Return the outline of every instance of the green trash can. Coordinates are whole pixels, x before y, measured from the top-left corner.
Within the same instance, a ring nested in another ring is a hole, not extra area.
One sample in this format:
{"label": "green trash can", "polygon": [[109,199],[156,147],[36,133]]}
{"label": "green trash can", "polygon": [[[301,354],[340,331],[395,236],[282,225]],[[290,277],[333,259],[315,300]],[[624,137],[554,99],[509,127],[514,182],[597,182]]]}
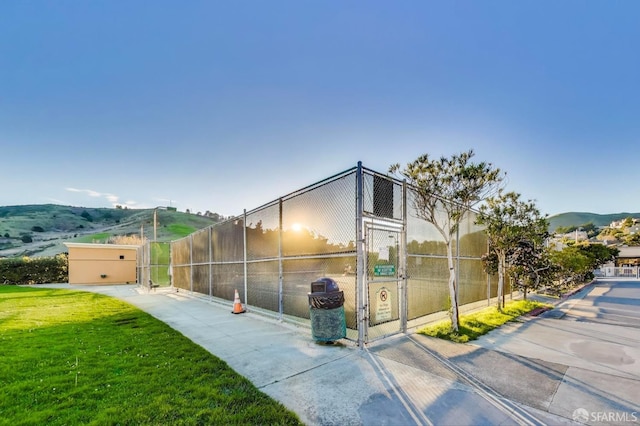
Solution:
{"label": "green trash can", "polygon": [[309,302],[312,336],[314,340],[331,344],[335,341],[340,339],[346,337],[346,325],[344,307],[344,293],[339,288],[334,279],[323,277],[311,283],[311,292],[308,294]]}

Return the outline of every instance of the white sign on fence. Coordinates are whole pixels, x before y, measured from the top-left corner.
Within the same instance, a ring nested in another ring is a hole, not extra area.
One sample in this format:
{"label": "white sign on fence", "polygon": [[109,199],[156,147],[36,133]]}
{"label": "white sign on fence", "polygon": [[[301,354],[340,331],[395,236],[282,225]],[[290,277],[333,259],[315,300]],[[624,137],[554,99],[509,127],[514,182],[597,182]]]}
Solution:
{"label": "white sign on fence", "polygon": [[383,287],[376,292],[375,317],[375,321],[378,322],[388,321],[392,319],[391,294],[389,290],[385,287]]}

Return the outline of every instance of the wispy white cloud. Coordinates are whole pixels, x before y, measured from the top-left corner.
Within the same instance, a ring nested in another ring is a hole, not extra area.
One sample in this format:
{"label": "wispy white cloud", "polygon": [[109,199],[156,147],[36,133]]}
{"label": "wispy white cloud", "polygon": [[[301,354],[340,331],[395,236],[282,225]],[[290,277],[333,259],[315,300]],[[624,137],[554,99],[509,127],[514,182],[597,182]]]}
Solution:
{"label": "wispy white cloud", "polygon": [[109,194],[107,193],[102,195],[109,201],[113,203],[117,203],[119,197],[113,194]]}
{"label": "wispy white cloud", "polygon": [[70,187],[66,187],[68,188],[64,188],[68,191],[73,192],[85,193],[91,197],[99,197],[103,196],[103,194],[97,191],[92,190],[88,189],[79,189]]}
{"label": "wispy white cloud", "polygon": [[[71,192],[79,193],[83,193],[93,198],[103,198],[105,199],[114,206],[118,204],[119,196],[111,193],[104,193],[90,189],[81,189],[70,187],[68,187],[64,190]],[[129,208],[137,203],[134,201],[128,201],[124,204]]]}

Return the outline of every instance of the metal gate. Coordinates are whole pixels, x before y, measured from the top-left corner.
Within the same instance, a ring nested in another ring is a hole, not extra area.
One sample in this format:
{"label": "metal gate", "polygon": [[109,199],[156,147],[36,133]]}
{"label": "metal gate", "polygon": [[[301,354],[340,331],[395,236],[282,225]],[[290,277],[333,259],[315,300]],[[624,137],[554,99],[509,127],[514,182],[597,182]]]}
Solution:
{"label": "metal gate", "polygon": [[401,182],[390,177],[365,169],[358,163],[356,181],[357,265],[357,276],[358,298],[357,302],[358,345],[362,346],[368,342],[405,331],[407,322],[406,309],[406,222],[406,182]]}
{"label": "metal gate", "polygon": [[365,341],[371,341],[404,331],[406,325],[405,294],[404,279],[403,230],[394,223],[374,222],[365,223],[365,245],[366,249],[365,264],[367,292],[367,329]]}

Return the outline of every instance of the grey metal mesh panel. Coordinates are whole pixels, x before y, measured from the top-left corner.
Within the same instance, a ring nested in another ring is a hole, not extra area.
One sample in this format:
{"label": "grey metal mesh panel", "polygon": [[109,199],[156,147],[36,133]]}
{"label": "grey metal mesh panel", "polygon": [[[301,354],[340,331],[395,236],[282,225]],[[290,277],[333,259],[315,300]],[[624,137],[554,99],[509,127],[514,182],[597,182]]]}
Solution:
{"label": "grey metal mesh panel", "polygon": [[297,194],[283,201],[283,215],[282,250],[284,256],[290,256],[313,255],[327,253],[339,253],[355,251],[355,174],[351,173],[335,180],[321,185],[301,194]]}
{"label": "grey metal mesh panel", "polygon": [[221,262],[242,261],[244,258],[244,245],[243,222],[242,218],[231,220],[219,224],[212,229],[212,240],[211,240],[214,262]]}
{"label": "grey metal mesh panel", "polygon": [[175,264],[172,268],[172,274],[173,272],[172,278],[174,287],[186,290],[190,290],[190,282],[191,268],[189,265],[185,266],[175,266]]}
{"label": "grey metal mesh panel", "polygon": [[203,294],[209,295],[209,265],[194,265],[192,271],[192,278],[193,280],[192,291]]}
{"label": "grey metal mesh panel", "polygon": [[345,300],[344,304],[346,325],[348,329],[357,329],[357,323],[356,306],[357,282],[355,273],[357,262],[357,256],[348,256],[350,257],[341,258],[341,261],[344,266],[344,273],[336,279],[340,289],[344,291]]}
{"label": "grey metal mesh panel", "polygon": [[192,260],[194,264],[209,262],[209,246],[210,248],[209,239],[209,229],[207,228],[191,234],[192,240],[192,254],[193,258]]}
{"label": "grey metal mesh panel", "polygon": [[246,230],[247,236],[247,259],[252,260],[278,257],[279,251],[279,205],[275,204],[261,209],[246,215],[247,226]]}
{"label": "grey metal mesh panel", "polygon": [[172,263],[175,265],[182,265],[189,264],[191,259],[190,248],[190,236],[182,239],[171,242],[171,251]]}
{"label": "grey metal mesh panel", "polygon": [[446,258],[442,258],[415,256],[408,257],[408,265],[407,269],[409,278],[407,284],[408,308],[408,318],[413,319],[436,312],[448,309],[448,303],[449,293],[448,286],[449,272]]}
{"label": "grey metal mesh panel", "polygon": [[409,206],[407,213],[407,254],[417,254],[426,255],[430,254],[439,255],[447,255],[446,247],[443,236],[439,232],[434,225],[418,217],[413,206],[413,198],[414,196],[412,191],[408,191],[407,198],[407,202]]}
{"label": "grey metal mesh panel", "polygon": [[279,261],[274,261],[252,262],[247,265],[248,282],[248,286],[247,304],[278,313],[279,311]]}
{"label": "grey metal mesh panel", "polygon": [[232,301],[234,300],[234,290],[238,290],[241,300],[246,303],[246,296],[244,293],[244,268],[242,263],[233,263],[229,264],[213,264],[213,296],[216,297]]}
{"label": "grey metal mesh panel", "polygon": [[462,305],[488,299],[487,298],[487,276],[483,269],[482,261],[478,259],[460,259],[458,272],[459,280],[459,304]]}
{"label": "grey metal mesh panel", "polygon": [[460,256],[481,258],[488,250],[488,242],[486,234],[483,227],[475,224],[477,214],[474,212],[468,212],[460,223],[459,232]]}
{"label": "grey metal mesh panel", "polygon": [[145,286],[149,284],[150,276],[150,269],[149,242],[139,247],[137,251],[137,278],[138,284]]}

